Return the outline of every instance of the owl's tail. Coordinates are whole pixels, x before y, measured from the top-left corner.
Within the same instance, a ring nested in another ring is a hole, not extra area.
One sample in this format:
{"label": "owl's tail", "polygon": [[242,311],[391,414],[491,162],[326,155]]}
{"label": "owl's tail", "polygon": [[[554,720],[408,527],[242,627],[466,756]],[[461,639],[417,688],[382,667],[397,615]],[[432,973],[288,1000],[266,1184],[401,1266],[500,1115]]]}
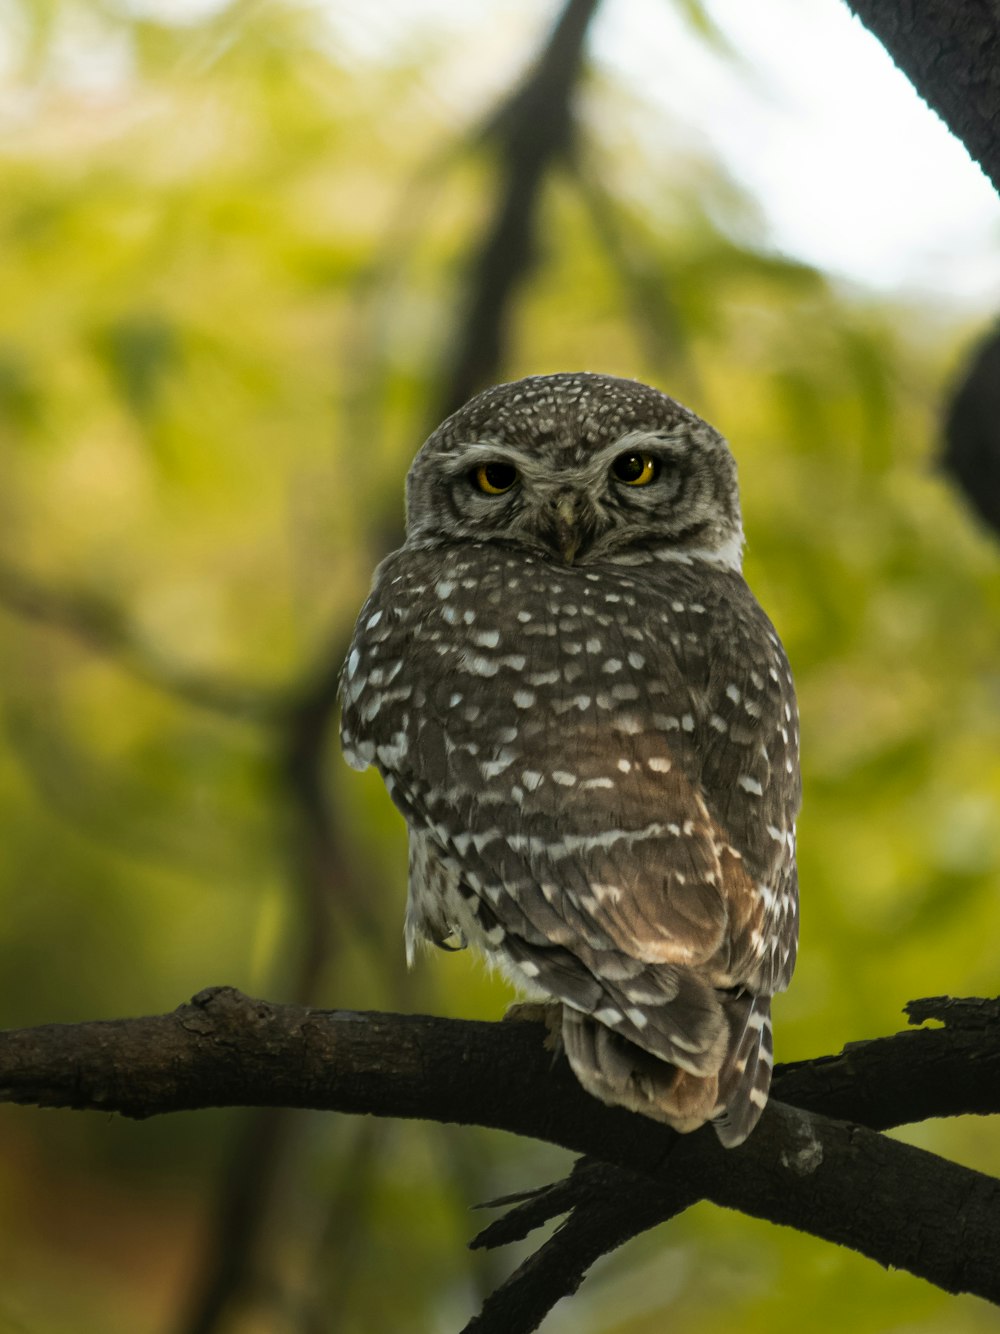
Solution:
{"label": "owl's tail", "polygon": [[718,1102],[718,1079],[717,1075],[698,1076],[682,1070],[647,1052],[588,1015],[563,1006],[563,1043],[570,1065],[583,1087],[602,1102],[623,1106],[652,1118],[663,1121],[682,1133],[696,1129],[712,1117]]}
{"label": "owl's tail", "polygon": [[773,1065],[773,1046],[769,995],[757,996],[744,992],[723,998],[723,1007],[731,1034],[726,1057],[718,1077],[718,1097],[720,1110],[712,1123],[721,1142],[725,1147],[734,1147],[743,1142],[754,1128],[767,1102]]}
{"label": "owl's tail", "polygon": [[722,1145],[733,1147],[743,1142],[754,1127],[767,1101],[771,1070],[770,998],[744,994],[720,996],[727,1026],[715,1052],[707,1058],[705,1074],[683,1070],[642,1049],[591,1016],[564,1005],[562,1039],[570,1065],[585,1089],[606,1104],[620,1105],[666,1123],[684,1134],[711,1120]]}

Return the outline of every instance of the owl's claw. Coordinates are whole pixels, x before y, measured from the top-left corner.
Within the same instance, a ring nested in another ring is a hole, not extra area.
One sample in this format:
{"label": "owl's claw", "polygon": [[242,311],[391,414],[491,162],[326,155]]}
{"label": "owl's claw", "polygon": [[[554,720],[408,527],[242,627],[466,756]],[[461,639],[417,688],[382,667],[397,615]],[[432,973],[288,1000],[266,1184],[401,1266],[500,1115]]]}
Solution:
{"label": "owl's claw", "polygon": [[458,952],[467,948],[467,941],[463,932],[459,930],[453,930],[449,936],[441,939],[434,938],[431,943],[437,948],[446,952]]}
{"label": "owl's claw", "polygon": [[543,1023],[547,1030],[547,1034],[543,1044],[547,1050],[556,1052],[562,1049],[562,1004],[557,1001],[529,1001],[512,1003],[503,1016],[503,1021]]}

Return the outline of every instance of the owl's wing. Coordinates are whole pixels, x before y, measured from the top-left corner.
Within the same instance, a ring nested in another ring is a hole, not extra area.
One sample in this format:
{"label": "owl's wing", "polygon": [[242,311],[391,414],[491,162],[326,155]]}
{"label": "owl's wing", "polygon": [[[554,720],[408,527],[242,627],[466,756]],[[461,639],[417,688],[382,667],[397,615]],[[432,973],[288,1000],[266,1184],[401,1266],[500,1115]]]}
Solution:
{"label": "owl's wing", "polygon": [[778,635],[741,580],[729,599],[733,632],[731,642],[737,651],[712,658],[707,693],[709,711],[701,742],[701,783],[715,821],[726,830],[730,849],[740,857],[743,871],[737,892],[739,910],[731,915],[730,935],[733,972],[755,994],[771,994],[786,989],[794,969],[798,931],[798,886],[795,859],[795,824],[801,798],[797,707],[791,673]]}
{"label": "owl's wing", "polygon": [[[755,796],[757,756],[750,756],[749,788],[733,773],[720,785],[724,764],[702,773],[721,735],[727,697],[716,698],[704,634],[686,630],[687,604],[665,602],[668,628],[638,607],[639,585],[623,577],[610,587],[577,572],[574,602],[525,578],[522,558],[505,563],[490,550],[488,568],[467,552],[444,573],[414,560],[385,567],[361,619],[345,672],[343,730],[347,758],[378,765],[393,798],[457,881],[465,928],[527,985],[542,988],[649,1052],[694,1074],[717,1073],[731,1037],[717,988],[757,986],[763,965],[768,904],[755,877],[768,871],[767,847],[747,842],[740,794]],[[755,729],[771,741],[771,721],[761,713]]]}

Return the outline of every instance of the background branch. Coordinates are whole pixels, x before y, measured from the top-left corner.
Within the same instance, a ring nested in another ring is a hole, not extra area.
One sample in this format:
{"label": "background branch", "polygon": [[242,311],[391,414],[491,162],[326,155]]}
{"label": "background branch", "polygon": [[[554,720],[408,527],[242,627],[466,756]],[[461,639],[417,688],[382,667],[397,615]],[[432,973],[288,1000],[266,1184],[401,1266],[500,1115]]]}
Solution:
{"label": "background branch", "polygon": [[124,612],[111,601],[82,590],[53,587],[5,559],[0,562],[0,608],[23,619],[45,625],[72,636],[93,651],[111,658],[128,674],[191,705],[247,722],[272,724],[280,718],[285,704],[284,692],[261,683],[239,681],[213,673],[196,671],[166,656],[144,641]]}
{"label": "background branch", "polygon": [[1000,326],[995,326],[972,352],[952,391],[944,418],[942,464],[979,516],[995,533],[1000,534]]}
{"label": "background branch", "polygon": [[470,263],[469,294],[457,326],[452,362],[434,422],[450,414],[494,378],[506,357],[507,334],[514,298],[531,271],[535,257],[535,235],[543,188],[553,166],[572,154],[575,135],[574,99],[587,32],[600,0],[568,0],[531,72],[486,123],[482,138],[493,148],[498,164],[497,198],[493,216]]}

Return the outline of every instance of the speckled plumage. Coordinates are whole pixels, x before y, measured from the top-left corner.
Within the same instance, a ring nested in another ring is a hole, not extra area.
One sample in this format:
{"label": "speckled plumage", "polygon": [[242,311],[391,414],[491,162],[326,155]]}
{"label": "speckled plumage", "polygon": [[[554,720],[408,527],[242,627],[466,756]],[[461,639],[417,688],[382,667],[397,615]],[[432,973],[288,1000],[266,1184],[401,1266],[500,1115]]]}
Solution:
{"label": "speckled plumage", "polygon": [[[406,926],[408,955],[418,941],[474,943],[527,994],[563,1002],[563,1042],[572,1067],[589,1092],[688,1130],[712,1119],[724,1144],[741,1143],[765,1105],[771,1069],[770,996],[788,985],[795,959],[798,920],[794,828],[800,793],[794,689],[779,639],[739,573],[742,539],[735,465],[723,438],[697,417],[651,387],[606,376],[571,374],[531,378],[482,393],[439,427],[420,451],[409,474],[407,542],[380,565],[356,628],[342,680],[344,754],[356,768],[376,764],[410,828],[411,867]],[[652,485],[628,487],[611,473],[614,458],[638,449],[659,461]],[[471,483],[478,465],[499,462],[517,468],[517,485],[502,495],[484,495]]]}

